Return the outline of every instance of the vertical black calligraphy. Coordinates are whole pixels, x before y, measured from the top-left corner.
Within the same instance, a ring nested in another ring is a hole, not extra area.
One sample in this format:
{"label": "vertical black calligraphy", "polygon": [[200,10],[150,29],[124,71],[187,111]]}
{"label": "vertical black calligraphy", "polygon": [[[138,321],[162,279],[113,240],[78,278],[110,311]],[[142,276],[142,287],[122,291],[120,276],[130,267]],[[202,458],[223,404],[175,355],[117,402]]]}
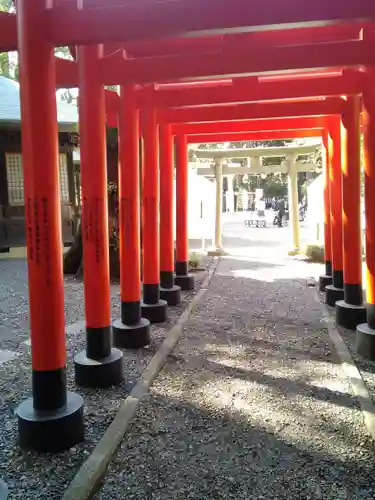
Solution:
{"label": "vertical black calligraphy", "polygon": [[96,263],[100,263],[103,257],[103,250],[102,246],[103,242],[103,233],[102,229],[104,224],[103,223],[104,214],[103,211],[103,205],[104,201],[102,197],[95,197],[93,218],[93,222],[95,230],[95,238],[94,242],[95,248],[95,259]]}
{"label": "vertical black calligraphy", "polygon": [[84,240],[87,245],[94,245],[95,262],[100,263],[103,258],[103,250],[102,246],[103,244],[104,208],[103,209],[104,201],[104,197],[91,197],[85,196],[83,203],[83,232]]}
{"label": "vertical black calligraphy", "polygon": [[122,226],[122,235],[124,248],[131,249],[135,243],[132,240],[133,235],[132,232],[132,228],[134,220],[132,201],[130,198],[121,198],[120,202],[121,208],[121,217],[120,222]]}
{"label": "vertical black calligraphy", "polygon": [[40,245],[41,241],[40,236],[40,220],[39,199],[35,197],[33,205],[34,211],[34,216],[35,244],[35,255],[36,265],[40,265],[41,261],[40,254]]}
{"label": "vertical black calligraphy", "polygon": [[90,222],[89,224],[90,218],[90,199],[86,196],[84,196],[83,199],[82,221],[83,227],[83,236],[85,241],[88,242],[90,241]]}
{"label": "vertical black calligraphy", "polygon": [[41,237],[43,242],[44,254],[45,274],[47,287],[52,284],[51,261],[51,242],[50,225],[49,206],[48,197],[41,197],[41,223],[42,227],[41,232]]}
{"label": "vertical black calligraphy", "polygon": [[31,262],[34,261],[34,241],[33,218],[33,212],[32,208],[33,202],[30,196],[27,200],[26,205],[26,213],[27,235],[27,244],[28,258]]}

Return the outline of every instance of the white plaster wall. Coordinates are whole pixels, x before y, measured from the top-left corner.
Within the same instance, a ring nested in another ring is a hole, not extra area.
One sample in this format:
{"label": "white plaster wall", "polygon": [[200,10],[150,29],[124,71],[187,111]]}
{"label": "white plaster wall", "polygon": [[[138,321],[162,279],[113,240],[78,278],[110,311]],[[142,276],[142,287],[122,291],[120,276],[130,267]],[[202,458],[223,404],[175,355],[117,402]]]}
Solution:
{"label": "white plaster wall", "polygon": [[[324,177],[325,176],[321,175],[315,179],[311,183],[308,187],[307,190],[308,207],[307,214],[307,220],[313,231],[319,223],[319,242],[324,243]],[[314,233],[317,235],[317,232]]]}
{"label": "white plaster wall", "polygon": [[[320,175],[311,183],[307,189],[308,205],[307,219],[309,223],[314,229],[319,222],[320,229],[319,242],[324,243],[324,176]],[[361,199],[361,226],[362,232],[365,228],[364,205],[364,201],[365,200]]]}
{"label": "white plaster wall", "polygon": [[[204,238],[208,239],[213,238],[215,214],[215,183],[210,181],[203,176],[197,175],[195,171],[189,168],[188,204],[188,223],[189,239],[197,239]],[[203,218],[201,218],[201,202],[203,206],[202,215],[203,213]],[[176,194],[176,184],[174,180],[174,191]],[[176,231],[176,224],[174,224],[174,230]],[[176,207],[176,200],[173,201]],[[174,215],[175,213],[175,206],[174,208]]]}

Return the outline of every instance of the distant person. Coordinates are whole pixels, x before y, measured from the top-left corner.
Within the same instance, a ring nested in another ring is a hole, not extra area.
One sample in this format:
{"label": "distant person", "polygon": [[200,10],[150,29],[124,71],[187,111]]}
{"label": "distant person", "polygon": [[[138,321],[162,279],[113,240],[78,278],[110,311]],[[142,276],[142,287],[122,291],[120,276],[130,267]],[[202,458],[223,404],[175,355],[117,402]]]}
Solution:
{"label": "distant person", "polygon": [[264,217],[265,215],[265,202],[263,198],[257,200],[256,207],[258,217]]}
{"label": "distant person", "polygon": [[263,198],[262,198],[258,200],[257,203],[256,209],[259,211],[264,211],[265,209],[265,202]]}
{"label": "distant person", "polygon": [[283,219],[285,215],[285,203],[284,199],[280,198],[277,204],[278,216],[278,226],[281,227],[282,227],[283,223]]}

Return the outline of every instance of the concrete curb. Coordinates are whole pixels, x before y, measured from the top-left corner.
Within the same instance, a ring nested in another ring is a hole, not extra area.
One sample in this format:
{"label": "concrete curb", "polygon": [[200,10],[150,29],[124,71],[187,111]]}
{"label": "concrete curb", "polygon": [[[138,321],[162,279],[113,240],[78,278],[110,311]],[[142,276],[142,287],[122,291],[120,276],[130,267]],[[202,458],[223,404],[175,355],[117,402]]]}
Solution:
{"label": "concrete curb", "polygon": [[354,394],[358,400],[362,411],[366,428],[371,437],[375,440],[375,406],[369,393],[365,382],[353,359],[351,354],[345,342],[341,336],[326,306],[321,303],[318,290],[315,291],[315,299],[321,306],[323,317],[326,324],[329,335],[341,360],[341,364],[343,372],[349,380]]}
{"label": "concrete curb", "polygon": [[122,440],[134,416],[141,401],[146,395],[161,369],[167,357],[179,340],[183,332],[183,328],[189,317],[196,309],[197,305],[202,299],[207,290],[220,260],[216,258],[200,289],[169,332],[166,338],[147,366],[141,377],[121,406],[114,419],[90,456],[83,464],[63,495],[62,500],[89,500],[97,489],[111,460]]}

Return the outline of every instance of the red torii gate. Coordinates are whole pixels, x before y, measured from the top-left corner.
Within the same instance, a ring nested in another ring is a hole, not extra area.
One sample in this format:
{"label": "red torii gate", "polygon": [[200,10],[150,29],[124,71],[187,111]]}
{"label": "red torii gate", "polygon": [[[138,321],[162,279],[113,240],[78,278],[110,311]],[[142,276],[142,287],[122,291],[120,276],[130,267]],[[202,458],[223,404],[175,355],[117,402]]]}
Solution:
{"label": "red torii gate", "polygon": [[217,134],[224,133],[253,132],[264,131],[271,132],[279,130],[311,129],[318,128],[324,128],[326,125],[326,120],[324,116],[303,116],[305,117],[283,118],[263,119],[251,120],[229,121],[198,123],[176,124],[172,124],[172,131],[173,135],[185,134],[189,135],[202,134]]}
{"label": "red torii gate", "polygon": [[[189,106],[193,106],[202,113],[204,108],[209,104],[230,104],[263,101],[280,102],[284,107],[287,99],[295,101],[297,109],[303,99],[321,99],[322,95],[328,96],[355,95],[360,93],[364,82],[365,76],[363,72],[355,71],[345,71],[342,75],[336,76],[302,76],[293,75],[288,77],[288,85],[276,79],[262,81],[256,77],[236,80],[223,83],[223,81],[211,82],[200,82],[199,85],[183,84],[179,87],[175,85],[164,85],[162,89],[153,87],[139,88],[135,94],[138,107],[153,105],[158,108],[173,108]],[[75,87],[79,85],[76,73],[77,65],[73,62],[56,58],[57,84],[62,87]],[[106,91],[106,100],[107,120],[111,126],[116,126],[120,102],[119,96],[114,91]],[[237,111],[241,108],[237,106],[230,108],[226,107],[218,110],[224,112],[234,109]],[[74,69],[74,74],[70,75],[64,68]],[[327,84],[327,94],[323,93]],[[245,115],[248,108],[243,108]],[[283,116],[282,109],[279,116]],[[190,113],[189,109],[184,113]],[[252,116],[246,115],[246,119]],[[272,109],[267,106],[265,109]],[[320,109],[315,107],[315,111]]]}
{"label": "red torii gate", "polygon": [[187,135],[187,144],[228,142],[245,141],[256,141],[273,140],[292,139],[314,137],[321,138],[323,134],[324,128],[312,128],[314,129],[281,130],[270,131],[248,132],[213,134],[207,134]]}
{"label": "red torii gate", "polygon": [[235,120],[278,118],[286,117],[319,116],[341,114],[345,106],[345,101],[340,98],[331,98],[325,100],[282,102],[241,104],[232,106],[215,106],[168,109],[159,111],[158,115],[159,123],[174,123],[215,122]]}
{"label": "red torii gate", "polygon": [[[297,71],[373,64],[372,36],[375,8],[373,0],[358,0],[349,4],[339,1],[314,0],[300,8],[298,0],[258,0],[251,2],[231,0],[229,10],[226,0],[181,0],[174,2],[141,1],[127,6],[120,0],[89,0],[78,10],[75,2],[59,0],[46,9],[44,0],[17,0],[17,16],[0,14],[0,50],[19,50],[20,63],[23,152],[24,156],[33,373],[33,399],[22,403],[17,412],[21,445],[41,450],[58,450],[72,446],[83,438],[83,402],[78,395],[66,392],[63,291],[58,183],[58,158],[55,90],[56,84],[53,46],[80,45],[77,66],[70,64],[80,88],[81,153],[82,157],[86,327],[88,340],[86,353],[76,358],[77,383],[92,384],[117,382],[121,377],[121,353],[109,345],[110,320],[108,302],[108,241],[106,207],[104,95],[103,84],[121,84],[120,155],[121,295],[123,320],[116,325],[116,340],[123,345],[143,345],[148,342],[148,323],[140,315],[138,153],[137,95],[142,94],[133,85],[191,78],[229,77],[276,71]],[[336,310],[363,313],[358,263],[360,256],[356,242],[359,237],[359,190],[351,188],[359,183],[359,103],[356,94],[363,90],[365,117],[367,245],[368,287],[368,325],[358,327],[359,353],[375,358],[373,329],[375,325],[375,199],[372,195],[375,185],[375,91],[373,70],[367,70],[361,85],[351,91],[347,103],[331,94],[329,99],[312,103],[278,103],[239,105],[239,109],[162,109],[158,113],[152,100],[142,106],[145,159],[144,177],[145,261],[153,264],[144,266],[144,312],[148,309],[164,316],[165,304],[159,301],[158,164],[157,148],[159,116],[162,151],[161,166],[163,185],[169,195],[168,205],[160,210],[168,220],[169,261],[165,269],[173,286],[173,264],[170,226],[172,169],[171,162],[172,134],[178,132],[177,181],[181,203],[178,214],[181,239],[177,260],[184,269],[186,255],[187,121],[238,119],[250,110],[254,121],[269,111],[273,117],[291,116],[330,115],[327,131],[332,236],[333,294],[343,295],[340,286],[344,283],[346,304]],[[343,140],[347,147],[343,148],[344,260],[341,242],[341,176],[339,115],[343,116]],[[103,58],[98,43],[119,42],[126,49]],[[270,31],[267,26],[291,23],[300,29]],[[153,40],[177,34],[182,37],[188,33],[193,40]],[[221,88],[216,94],[215,104],[219,104]],[[255,33],[245,33],[250,27]],[[40,233],[44,243],[40,248]]]}
{"label": "red torii gate", "polygon": [[362,91],[365,76],[361,71],[345,71],[332,76],[323,74],[316,76],[312,75],[304,76],[303,81],[296,75],[290,75],[285,86],[285,80],[259,78],[255,77],[238,78],[228,82],[209,85],[209,82],[203,82],[207,85],[186,85],[179,88],[175,85],[162,85],[152,88],[151,92],[147,89],[140,89],[137,95],[137,101],[140,106],[149,100],[158,108],[223,104],[227,104],[288,99],[323,97],[358,94]]}
{"label": "red torii gate", "polygon": [[[148,57],[152,55],[193,54],[201,54],[203,50],[219,51],[227,40],[231,30],[226,29],[223,33],[210,35],[205,28],[201,31],[190,24],[192,20],[186,18],[186,13],[193,11],[199,12],[199,19],[193,21],[198,26],[205,22],[215,25],[221,13],[210,13],[210,2],[205,3],[204,10],[202,5],[190,3],[188,9],[184,2],[174,5],[173,9],[185,9],[184,30],[179,32],[184,35],[192,29],[189,38],[172,38],[179,29],[175,18],[172,27],[166,26],[167,14],[164,6],[155,5],[151,2],[146,2],[148,15],[155,30],[158,20],[157,15],[164,16],[161,26],[162,30],[161,37],[173,35],[164,40],[145,28],[145,4],[140,1],[135,5],[121,6],[122,1],[116,3],[85,1],[84,12],[77,8],[76,0],[66,1],[54,1],[54,8],[44,14],[43,22],[49,22],[50,41],[56,46],[72,46],[91,43],[112,42],[115,50],[122,46],[134,57]],[[257,23],[254,13],[259,8],[263,11],[263,6],[253,4],[249,6],[241,6],[241,10],[250,10],[253,14],[248,19],[253,19],[250,33],[243,32],[239,33],[234,32],[233,38],[241,41],[248,40],[257,42],[263,46],[275,46],[281,37],[283,45],[307,44],[360,38],[361,30],[373,27],[373,5],[369,9],[368,22],[364,22],[363,7],[359,6],[357,12],[363,12],[355,21],[355,16],[342,14],[348,8],[337,5],[330,6],[332,14],[335,10],[338,17],[332,17],[331,22],[327,22],[328,12],[322,24],[316,22],[314,27],[304,27],[303,23],[298,24],[299,29],[268,30],[264,30],[260,23],[256,29]],[[1,12],[0,25],[2,35],[0,45],[2,51],[17,49],[17,27],[15,15]],[[280,17],[285,19],[296,10],[292,0],[288,0],[290,13],[283,11]],[[314,11],[318,18],[328,10],[326,6]],[[93,23],[99,23],[94,34],[95,41],[90,40]],[[97,37],[103,35],[104,30],[110,31],[100,41]],[[103,15],[103,6],[109,10]],[[133,19],[137,12],[141,17]],[[57,24],[59,32],[53,30]],[[216,1],[215,10],[220,7]],[[80,31],[78,41],[76,31]],[[168,11],[172,13],[172,8],[168,7]],[[206,19],[202,20],[202,15],[206,15]],[[137,27],[133,25],[137,20]],[[100,11],[94,8],[101,7]],[[169,34],[168,29],[174,32]],[[235,14],[237,18],[239,10]],[[306,13],[306,19],[310,14]]]}

